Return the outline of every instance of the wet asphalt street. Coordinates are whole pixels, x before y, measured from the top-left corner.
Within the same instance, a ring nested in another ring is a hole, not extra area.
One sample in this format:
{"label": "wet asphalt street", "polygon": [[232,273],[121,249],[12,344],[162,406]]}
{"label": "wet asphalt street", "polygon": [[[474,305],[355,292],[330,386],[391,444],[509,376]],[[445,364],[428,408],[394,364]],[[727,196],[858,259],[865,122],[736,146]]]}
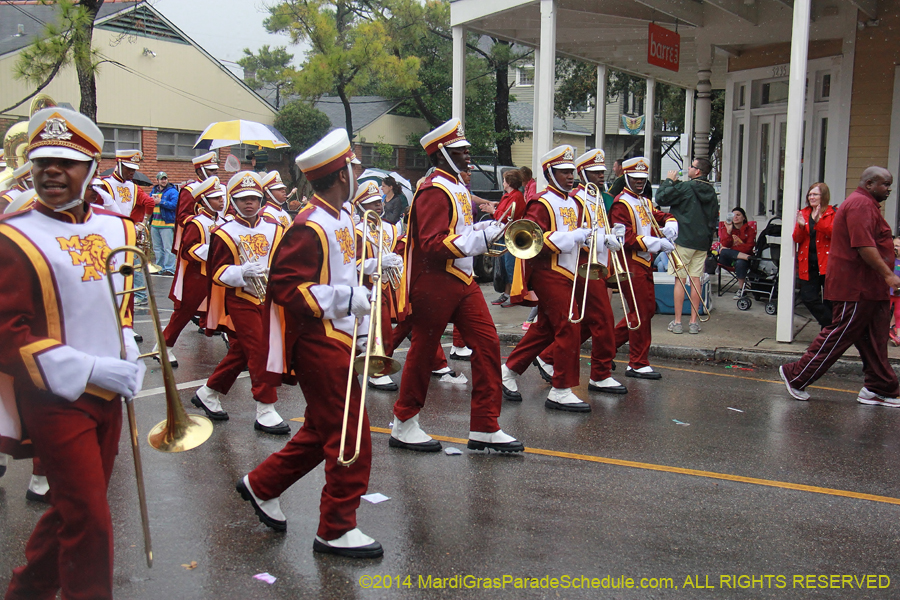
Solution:
{"label": "wet asphalt street", "polygon": [[[184,454],[164,454],[142,445],[155,560],[152,570],[145,565],[130,445],[124,434],[109,493],[116,533],[115,597],[123,599],[450,598],[900,598],[900,470],[898,466],[900,411],[856,404],[862,376],[827,376],[811,389],[810,403],[790,400],[776,371],[712,363],[654,362],[664,379],[656,382],[619,378],[630,390],[624,397],[587,392],[588,358],[583,358],[580,395],[593,405],[590,415],[547,411],[543,403],[549,389],[533,367],[519,379],[525,402],[504,402],[501,427],[527,444],[527,454],[513,456],[467,451],[469,384],[433,383],[420,422],[426,431],[463,454],[418,454],[387,447],[394,393],[370,392],[368,403],[373,432],[373,467],[369,490],[391,498],[377,505],[363,501],[358,513],[360,528],[383,544],[386,555],[380,560],[356,561],[312,553],[323,474],[321,466],[281,497],[289,528],[283,535],[264,527],[234,489],[235,481],[284,444],[284,438],[255,432],[249,378],[242,377],[222,403],[232,420],[217,424],[209,442]],[[22,563],[25,543],[44,506],[24,500],[31,462],[17,461],[0,481],[0,591],[5,590],[12,567]],[[226,352],[222,339],[201,336],[189,325],[175,348],[180,365],[175,372],[186,408],[193,393]],[[140,440],[166,413],[159,369],[153,362],[137,406]],[[285,419],[302,417],[304,402],[298,387],[281,387],[277,408]],[[138,315],[136,327],[152,345],[147,317]],[[451,366],[471,378],[470,364],[451,360]],[[278,579],[271,585],[252,577],[265,571]],[[619,354],[620,376],[627,357]],[[631,578],[635,589],[620,589]]]}

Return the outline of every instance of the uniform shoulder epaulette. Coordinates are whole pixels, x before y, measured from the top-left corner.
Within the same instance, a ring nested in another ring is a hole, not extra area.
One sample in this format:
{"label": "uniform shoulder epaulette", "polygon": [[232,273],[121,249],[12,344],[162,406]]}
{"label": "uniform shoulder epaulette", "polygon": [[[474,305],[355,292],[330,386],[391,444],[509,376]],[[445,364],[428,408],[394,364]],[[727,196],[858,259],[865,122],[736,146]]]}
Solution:
{"label": "uniform shoulder epaulette", "polygon": [[294,220],[294,225],[305,225],[305,224],[312,212],[316,210],[316,205],[308,204],[301,208],[298,212]]}

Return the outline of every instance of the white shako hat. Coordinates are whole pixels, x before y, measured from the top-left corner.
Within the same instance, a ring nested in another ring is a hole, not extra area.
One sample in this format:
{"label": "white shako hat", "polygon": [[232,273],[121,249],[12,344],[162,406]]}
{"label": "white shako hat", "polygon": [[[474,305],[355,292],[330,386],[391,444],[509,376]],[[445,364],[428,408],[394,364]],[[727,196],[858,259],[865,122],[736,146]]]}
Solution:
{"label": "white shako hat", "polygon": [[622,167],[625,175],[635,178],[649,178],[650,174],[650,166],[648,161],[643,157],[634,157],[623,162]]}
{"label": "white shako hat", "polygon": [[279,171],[275,170],[267,173],[261,180],[264,189],[268,190],[281,189],[287,188],[283,182]]}
{"label": "white shako hat", "polygon": [[466,147],[471,145],[466,139],[460,119],[451,119],[425,135],[421,138],[420,142],[428,156],[438,151],[442,148],[449,148]]}
{"label": "white shako hat", "polygon": [[332,131],[310,148],[296,157],[295,162],[308,180],[313,181],[323,178],[345,167],[349,164],[361,164],[356,157],[352,149],[346,129],[339,128]]}
{"label": "white shako hat", "polygon": [[231,177],[227,185],[227,192],[230,198],[238,198],[249,195],[255,195],[262,199],[263,195],[262,184],[257,173],[250,171],[240,171]]}
{"label": "white shako hat", "polygon": [[195,200],[199,200],[202,198],[207,198],[223,196],[224,192],[221,188],[219,178],[216,176],[212,176],[201,182],[198,182],[189,186],[189,190]]}
{"label": "white shako hat", "polygon": [[140,168],[140,162],[143,156],[141,151],[136,149],[129,149],[125,150],[116,150],[116,160],[125,167],[137,170]]}
{"label": "white shako hat", "polygon": [[605,155],[603,149],[591,149],[577,158],[575,162],[576,167],[578,170],[593,171],[606,171],[607,169],[605,165]]}
{"label": "white shako hat", "polygon": [[544,171],[551,169],[575,169],[574,161],[574,148],[569,145],[562,145],[554,148],[541,157],[541,164]]}
{"label": "white shako hat", "polygon": [[29,144],[26,151],[27,160],[38,158],[58,158],[82,161],[95,161],[99,163],[104,141],[103,134],[94,122],[84,115],[73,110],[56,106],[43,109],[35,113],[30,119],[28,129]]}
{"label": "white shako hat", "polygon": [[203,168],[208,170],[211,169],[218,169],[217,158],[217,154],[214,150],[193,158],[191,161],[195,169]]}
{"label": "white shako hat", "polygon": [[378,184],[374,181],[370,180],[359,185],[359,187],[352,201],[352,205],[356,206],[383,200]]}

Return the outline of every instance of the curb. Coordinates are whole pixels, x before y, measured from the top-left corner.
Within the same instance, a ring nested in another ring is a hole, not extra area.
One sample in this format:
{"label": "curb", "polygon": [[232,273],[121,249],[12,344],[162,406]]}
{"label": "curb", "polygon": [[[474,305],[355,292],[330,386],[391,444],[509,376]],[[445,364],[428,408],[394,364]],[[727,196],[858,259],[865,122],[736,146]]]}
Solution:
{"label": "curb", "polygon": [[[801,351],[791,352],[725,347],[711,349],[677,346],[662,344],[651,344],[649,352],[650,356],[660,358],[693,361],[706,361],[725,362],[750,365],[758,367],[776,367],[789,362],[799,360],[805,352],[805,348]],[[829,369],[829,373],[840,375],[861,375],[863,370],[862,359],[851,357],[842,357]],[[515,344],[522,340],[523,334],[504,332],[497,332],[501,342]],[[891,366],[900,377],[900,359],[890,359]],[[628,343],[618,349],[617,355],[627,354]],[[582,344],[582,349],[588,353],[591,349],[591,340]]]}

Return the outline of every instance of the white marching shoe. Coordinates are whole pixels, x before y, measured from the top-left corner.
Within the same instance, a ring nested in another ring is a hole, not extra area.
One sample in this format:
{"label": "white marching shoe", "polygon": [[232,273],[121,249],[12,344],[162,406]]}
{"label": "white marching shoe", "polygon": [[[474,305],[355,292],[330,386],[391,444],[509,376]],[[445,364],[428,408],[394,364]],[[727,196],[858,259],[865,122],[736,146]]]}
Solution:
{"label": "white marching shoe", "polygon": [[9,455],[2,453],[0,453],[0,478],[4,475],[7,469]]}
{"label": "white marching shoe", "polygon": [[523,452],[525,448],[523,444],[515,438],[507,434],[500,429],[495,432],[491,433],[470,431],[467,448],[474,450],[481,450],[486,449],[504,452]]}
{"label": "white marching shoe", "polygon": [[276,411],[273,404],[268,404],[257,402],[257,417],[254,425],[254,429],[276,435],[287,435],[291,431],[289,426]]}
{"label": "white marching shoe", "polygon": [[557,388],[552,388],[545,403],[545,407],[556,410],[575,412],[590,412],[591,408],[590,405],[584,402],[575,395],[570,388],[561,389]]}
{"label": "white marching shoe", "polygon": [[593,391],[618,394],[623,394],[627,393],[628,389],[612,377],[608,377],[600,381],[589,380],[589,383],[588,387],[589,391]]}
{"label": "white marching shoe", "polygon": [[220,393],[203,384],[192,397],[191,402],[194,406],[203,410],[207,417],[211,420],[217,420],[222,421],[229,420],[229,415],[223,409],[220,400]]}
{"label": "white marching shoe", "polygon": [[522,401],[521,393],[518,390],[517,379],[519,374],[513,371],[504,364],[501,367],[501,374],[502,396],[504,400],[517,401]]}
{"label": "white marching shoe", "polygon": [[455,360],[470,361],[474,351],[466,346],[461,347],[453,346],[452,345],[450,353],[450,358]]}
{"label": "white marching shoe", "polygon": [[368,386],[372,389],[386,391],[397,391],[399,388],[397,384],[387,375],[379,377],[368,377]]}
{"label": "white marching shoe", "polygon": [[246,475],[236,483],[236,488],[243,500],[250,502],[261,522],[267,526],[277,531],[286,531],[286,518],[280,507],[280,499],[276,497],[269,500],[262,500],[258,498],[252,489],[249,482],[249,476]]}
{"label": "white marching shoe", "polygon": [[399,448],[423,452],[435,452],[440,451],[442,447],[439,441],[433,439],[419,427],[418,414],[403,422],[395,416],[392,430],[389,442],[389,447]]}
{"label": "white marching shoe", "polygon": [[313,546],[314,551],[333,554],[353,558],[377,558],[383,556],[383,549],[380,543],[355,528],[349,531],[338,538],[330,541],[326,541],[317,535]]}
{"label": "white marching shoe", "polygon": [[[166,350],[168,360],[170,364],[173,368],[178,367],[178,363],[177,359],[171,349],[167,347]],[[159,344],[157,343],[154,347],[152,351],[154,353],[159,353]],[[154,356],[153,359],[160,363],[158,356]]]}
{"label": "white marching shoe", "polygon": [[544,361],[538,356],[533,362],[534,365],[538,367],[539,373],[544,381],[552,384],[552,379],[554,375],[554,367],[548,363]]}
{"label": "white marching shoe", "polygon": [[26,494],[26,499],[39,502],[49,503],[49,499],[47,497],[50,487],[46,477],[38,475],[32,475]]}

